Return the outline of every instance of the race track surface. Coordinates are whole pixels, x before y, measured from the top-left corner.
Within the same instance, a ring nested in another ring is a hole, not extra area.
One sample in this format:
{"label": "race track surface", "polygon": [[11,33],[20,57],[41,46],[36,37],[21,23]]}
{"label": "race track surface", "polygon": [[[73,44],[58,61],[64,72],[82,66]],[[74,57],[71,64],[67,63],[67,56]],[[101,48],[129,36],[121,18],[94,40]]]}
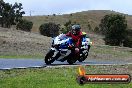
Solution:
{"label": "race track surface", "polygon": [[[1,57],[0,62],[0,69],[2,70],[6,69],[21,68],[26,68],[35,67],[39,67],[54,66],[62,66],[62,65],[64,66],[67,65],[65,66],[69,65],[66,61],[64,62],[55,61],[55,62],[51,64],[53,65],[46,65],[44,61],[45,60],[40,59],[34,60],[36,59],[2,59]],[[114,61],[104,61],[90,60],[86,60],[88,61],[81,62],[77,62],[73,65],[119,65],[122,64],[120,65],[129,64],[128,62]]]}

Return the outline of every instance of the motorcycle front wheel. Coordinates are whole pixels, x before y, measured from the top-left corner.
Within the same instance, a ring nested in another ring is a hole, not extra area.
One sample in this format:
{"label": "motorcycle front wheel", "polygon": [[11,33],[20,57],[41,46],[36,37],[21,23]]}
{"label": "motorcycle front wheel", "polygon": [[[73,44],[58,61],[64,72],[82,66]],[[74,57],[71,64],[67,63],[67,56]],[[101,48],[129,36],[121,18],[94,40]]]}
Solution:
{"label": "motorcycle front wheel", "polygon": [[55,51],[53,50],[51,50],[46,54],[45,59],[45,63],[48,65],[54,62],[56,60],[51,56],[53,56]]}
{"label": "motorcycle front wheel", "polygon": [[77,61],[77,59],[75,55],[76,54],[72,55],[74,54],[70,54],[67,58],[68,58],[67,61],[68,63],[72,65],[73,64]]}

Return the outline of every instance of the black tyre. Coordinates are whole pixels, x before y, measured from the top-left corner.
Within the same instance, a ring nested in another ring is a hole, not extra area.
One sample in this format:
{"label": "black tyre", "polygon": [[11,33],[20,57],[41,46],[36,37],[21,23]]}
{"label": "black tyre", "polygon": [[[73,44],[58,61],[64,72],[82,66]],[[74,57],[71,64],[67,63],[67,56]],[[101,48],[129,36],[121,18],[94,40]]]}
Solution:
{"label": "black tyre", "polygon": [[53,56],[55,51],[53,50],[51,50],[46,54],[45,59],[45,63],[48,65],[54,62],[56,60],[51,56]]}
{"label": "black tyre", "polygon": [[83,56],[79,56],[81,57],[77,60],[80,62],[84,61],[87,57],[88,56],[88,52],[85,53],[81,55]]}
{"label": "black tyre", "polygon": [[77,57],[74,55],[70,54],[67,58],[68,58],[67,61],[69,64],[73,64],[77,61]]}

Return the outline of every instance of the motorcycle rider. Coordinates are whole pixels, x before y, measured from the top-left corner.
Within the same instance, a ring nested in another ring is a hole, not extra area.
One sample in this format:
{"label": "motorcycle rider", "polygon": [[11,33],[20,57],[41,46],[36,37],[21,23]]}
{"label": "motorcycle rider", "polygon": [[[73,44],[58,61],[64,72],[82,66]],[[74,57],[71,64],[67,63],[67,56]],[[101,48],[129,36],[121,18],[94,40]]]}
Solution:
{"label": "motorcycle rider", "polygon": [[[75,53],[78,57],[79,54],[82,41],[82,37],[81,26],[77,24],[76,24],[71,27],[71,31],[70,31],[65,35],[71,37],[72,37],[74,44],[75,50],[72,51],[74,55]],[[70,47],[72,47],[71,44]]]}

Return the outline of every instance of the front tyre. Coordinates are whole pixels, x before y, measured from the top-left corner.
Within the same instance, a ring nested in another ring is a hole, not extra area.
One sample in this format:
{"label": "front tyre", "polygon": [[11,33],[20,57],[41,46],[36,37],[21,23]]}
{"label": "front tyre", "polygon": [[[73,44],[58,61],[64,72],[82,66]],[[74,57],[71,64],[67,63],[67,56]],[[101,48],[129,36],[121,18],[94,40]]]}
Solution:
{"label": "front tyre", "polygon": [[68,63],[72,65],[73,64],[77,61],[77,57],[74,55],[70,54],[67,58],[68,58],[67,61]]}
{"label": "front tyre", "polygon": [[53,56],[55,51],[53,50],[51,50],[46,54],[45,59],[45,63],[48,65],[54,62],[56,60],[51,56]]}

